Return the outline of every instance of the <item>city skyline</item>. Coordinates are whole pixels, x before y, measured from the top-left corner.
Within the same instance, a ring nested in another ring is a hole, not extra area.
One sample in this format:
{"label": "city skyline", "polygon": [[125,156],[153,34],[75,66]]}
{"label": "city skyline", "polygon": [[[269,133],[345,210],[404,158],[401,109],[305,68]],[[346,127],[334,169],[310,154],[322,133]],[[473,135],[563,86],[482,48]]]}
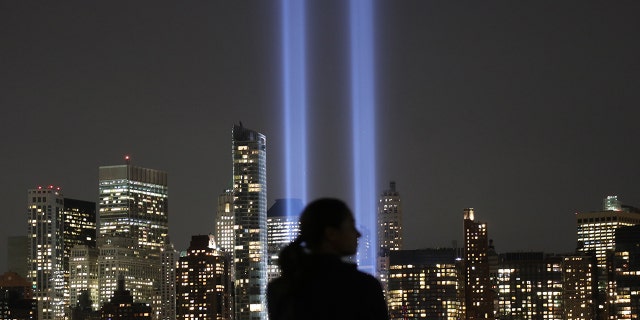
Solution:
{"label": "city skyline", "polygon": [[[398,3],[376,1],[376,65],[378,69],[378,184],[375,189],[380,193],[392,179],[403,196],[406,249],[449,247],[454,239],[461,243],[460,210],[473,206],[486,224],[498,252],[523,251],[568,252],[576,248],[575,212],[598,211],[604,197],[616,194],[625,205],[640,206],[640,195],[633,181],[640,171],[634,140],[640,97],[635,88],[640,81],[637,59],[640,49],[632,31],[638,29],[639,4],[631,2],[607,3],[603,1],[569,2],[454,4],[419,1]],[[72,1],[64,4],[3,3],[0,12],[3,46],[0,104],[5,111],[0,128],[4,154],[0,162],[7,172],[2,188],[3,220],[0,232],[8,236],[26,234],[24,192],[39,185],[61,185],[66,197],[97,202],[97,167],[122,163],[122,155],[131,154],[133,164],[170,172],[169,192],[171,200],[170,236],[179,251],[187,247],[190,235],[214,232],[216,196],[231,186],[230,126],[240,121],[268,136],[268,207],[284,195],[280,99],[279,38],[279,4],[275,1],[173,5],[166,2],[90,4]],[[310,93],[312,123],[310,197],[335,196],[351,202],[347,111],[346,13],[339,1],[310,2],[309,40],[312,82]],[[5,266],[7,238],[2,238],[0,266]],[[213,190],[208,198],[197,190]]]}

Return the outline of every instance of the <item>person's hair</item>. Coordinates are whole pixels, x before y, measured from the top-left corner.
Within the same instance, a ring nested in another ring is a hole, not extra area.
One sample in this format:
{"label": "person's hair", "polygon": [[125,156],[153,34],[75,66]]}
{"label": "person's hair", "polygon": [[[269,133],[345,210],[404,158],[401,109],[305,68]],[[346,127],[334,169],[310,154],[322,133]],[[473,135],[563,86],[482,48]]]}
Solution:
{"label": "person's hair", "polygon": [[319,248],[323,241],[326,229],[330,227],[339,228],[342,222],[353,215],[348,206],[342,200],[331,198],[322,198],[309,203],[302,212],[299,220],[300,224],[300,234],[296,240],[283,249],[280,253],[278,262],[281,268],[283,275],[293,274],[299,271],[300,266],[304,264],[304,260],[307,254],[306,249],[312,252]]}

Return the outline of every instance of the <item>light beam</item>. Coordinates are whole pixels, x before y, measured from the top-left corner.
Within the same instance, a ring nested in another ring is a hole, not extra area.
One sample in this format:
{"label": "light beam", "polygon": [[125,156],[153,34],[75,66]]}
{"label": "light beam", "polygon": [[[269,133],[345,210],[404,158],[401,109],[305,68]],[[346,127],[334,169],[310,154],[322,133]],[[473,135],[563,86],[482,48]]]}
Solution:
{"label": "light beam", "polygon": [[375,275],[375,263],[377,247],[376,234],[376,179],[375,118],[374,75],[373,14],[373,0],[350,0],[349,4],[350,22],[350,52],[351,74],[352,141],[353,159],[353,179],[354,209],[357,223],[361,226],[364,241],[360,241],[358,252],[359,269]]}
{"label": "light beam", "polygon": [[307,138],[306,111],[307,107],[306,86],[306,77],[305,0],[282,0],[282,18],[282,66],[284,129],[285,155],[285,186],[286,198],[300,198],[303,204],[307,204],[307,154],[306,143]]}

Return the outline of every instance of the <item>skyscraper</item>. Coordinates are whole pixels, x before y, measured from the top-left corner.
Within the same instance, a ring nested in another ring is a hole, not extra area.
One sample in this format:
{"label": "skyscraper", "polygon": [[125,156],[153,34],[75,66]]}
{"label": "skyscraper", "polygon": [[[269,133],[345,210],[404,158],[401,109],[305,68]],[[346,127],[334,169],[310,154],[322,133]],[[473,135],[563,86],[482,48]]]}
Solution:
{"label": "skyscraper", "polygon": [[[161,253],[167,243],[168,229],[168,194],[167,173],[163,171],[134,166],[129,163],[129,158],[125,157],[126,165],[105,166],[99,167],[99,204],[100,222],[99,233],[101,246],[99,260],[100,302],[104,303],[113,295],[118,285],[118,279],[122,276],[134,299],[142,302],[151,303],[158,301],[161,264]],[[160,307],[154,304],[154,308]]]}
{"label": "skyscraper", "polygon": [[482,319],[493,319],[493,295],[491,291],[490,272],[490,267],[488,259],[489,243],[487,228],[487,224],[475,221],[474,208],[464,209],[464,234],[465,244],[464,249],[465,303],[466,315],[465,319],[469,320]]}
{"label": "skyscraper", "polygon": [[616,229],[627,226],[631,226],[640,224],[640,210],[633,207],[622,205],[617,196],[609,196],[604,199],[602,211],[576,213],[577,231],[577,250],[582,253],[595,255],[597,266],[596,270],[598,294],[597,303],[598,317],[605,318],[613,314],[613,306],[615,302],[612,297],[615,297],[615,286],[613,282],[609,280],[611,276],[613,252],[616,248],[615,237]]}
{"label": "skyscraper", "polygon": [[216,224],[215,228],[216,232],[216,242],[220,249],[229,254],[233,261],[234,240],[235,242],[234,233],[234,197],[233,190],[226,190],[218,196],[218,204],[217,209]]}
{"label": "skyscraper", "polygon": [[376,273],[386,293],[387,285],[389,266],[389,255],[390,251],[401,250],[403,243],[402,220],[402,205],[400,195],[396,190],[396,184],[393,180],[390,184],[389,189],[384,191],[380,196],[377,211],[377,233],[378,251]]}
{"label": "skyscraper", "polygon": [[168,197],[167,172],[134,166],[128,163],[124,165],[105,166],[99,167],[99,188],[100,236],[104,237],[111,236],[124,236],[136,239],[138,247],[146,252],[158,254],[165,245],[168,232]]}
{"label": "skyscraper", "polygon": [[268,266],[268,277],[269,281],[280,276],[280,269],[278,263],[278,257],[281,250],[298,236],[300,231],[299,220],[300,213],[303,209],[303,204],[301,199],[277,199],[275,203],[271,206],[267,212]]}
{"label": "skyscraper", "polygon": [[200,319],[204,320],[231,319],[231,292],[229,274],[229,257],[211,246],[210,236],[206,235],[192,236],[188,251],[179,258],[177,273],[177,319]]}
{"label": "skyscraper", "polygon": [[235,245],[234,249],[235,289],[235,314],[236,320],[251,320],[266,319],[266,312],[267,254],[266,196],[267,192],[266,167],[266,139],[263,134],[243,127],[241,123],[234,126],[232,132],[232,144],[234,207]]}
{"label": "skyscraper", "polygon": [[96,228],[95,203],[91,202],[64,198],[59,187],[50,186],[47,188],[39,187],[35,189],[28,190],[28,233],[29,241],[28,278],[33,282],[34,296],[38,301],[41,312],[40,319],[56,319],[64,316],[66,309],[69,305],[69,260],[72,247],[76,245],[86,245],[95,247],[96,241],[95,232]]}
{"label": "skyscraper", "polygon": [[160,320],[176,320],[176,269],[178,257],[178,254],[172,243],[168,242],[163,249],[161,257],[161,274],[159,304],[163,307],[157,309],[158,314],[156,319]]}

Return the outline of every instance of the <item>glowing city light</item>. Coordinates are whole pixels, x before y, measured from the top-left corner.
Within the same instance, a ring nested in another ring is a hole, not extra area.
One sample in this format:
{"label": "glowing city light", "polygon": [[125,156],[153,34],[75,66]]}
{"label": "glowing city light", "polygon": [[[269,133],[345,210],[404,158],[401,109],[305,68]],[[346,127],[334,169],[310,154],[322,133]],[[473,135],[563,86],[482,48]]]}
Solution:
{"label": "glowing city light", "polygon": [[358,224],[362,227],[363,236],[365,241],[360,241],[358,252],[358,258],[359,268],[372,274],[375,274],[376,242],[376,182],[375,115],[374,80],[373,31],[373,5],[372,0],[349,0],[350,30],[351,90],[352,125],[353,175],[354,210]]}
{"label": "glowing city light", "polygon": [[300,198],[303,203],[307,204],[307,155],[306,142],[307,137],[306,114],[307,103],[306,98],[306,81],[305,0],[282,0],[282,49],[283,95],[285,166],[285,190],[287,198]]}

